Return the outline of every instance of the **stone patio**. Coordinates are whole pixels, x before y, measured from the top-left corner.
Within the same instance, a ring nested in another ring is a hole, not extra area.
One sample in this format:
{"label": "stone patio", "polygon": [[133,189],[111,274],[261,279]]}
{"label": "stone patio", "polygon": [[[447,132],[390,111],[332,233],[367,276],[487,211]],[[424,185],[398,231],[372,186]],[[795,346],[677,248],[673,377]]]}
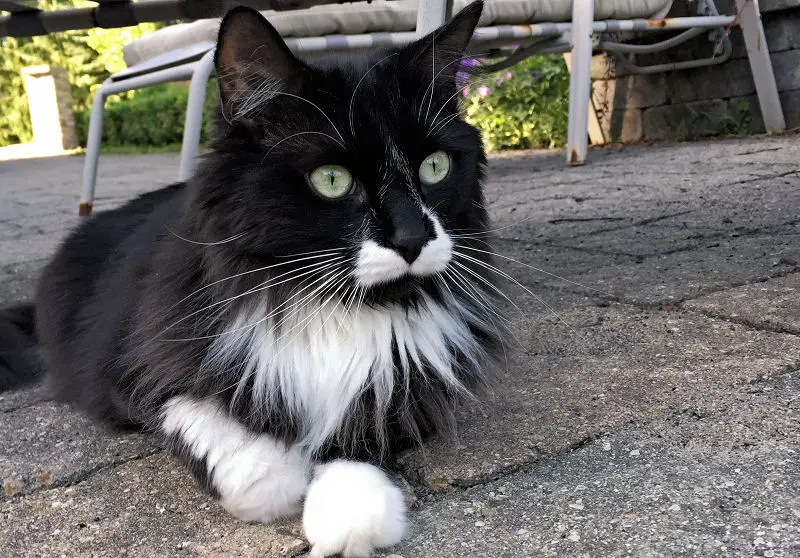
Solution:
{"label": "stone patio", "polygon": [[[800,546],[800,135],[594,151],[585,167],[565,168],[562,154],[532,152],[491,157],[487,198],[500,237],[496,250],[524,264],[501,259],[498,264],[551,309],[519,286],[503,285],[520,309],[508,309],[516,338],[508,341],[505,373],[493,397],[481,406],[463,408],[459,444],[437,443],[402,457],[400,472],[413,505],[411,538],[381,556],[408,557],[637,556],[799,556]],[[302,556],[308,549],[296,522],[268,526],[239,523],[197,489],[189,476],[147,435],[119,435],[98,427],[35,390],[0,395],[1,557]],[[0,305],[30,296],[38,273],[64,234],[75,224],[82,157],[0,161]],[[112,207],[138,193],[169,183],[177,173],[176,156],[103,157],[96,209]]]}

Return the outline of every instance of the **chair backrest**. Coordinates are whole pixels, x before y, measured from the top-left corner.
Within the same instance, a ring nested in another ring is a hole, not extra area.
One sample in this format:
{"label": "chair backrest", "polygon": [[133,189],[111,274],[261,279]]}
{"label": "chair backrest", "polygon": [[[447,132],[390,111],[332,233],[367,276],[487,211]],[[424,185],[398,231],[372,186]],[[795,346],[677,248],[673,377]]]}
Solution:
{"label": "chair backrest", "polygon": [[[283,36],[289,38],[303,38],[415,32],[418,0],[374,0],[370,2],[321,5],[302,10],[262,12]],[[137,65],[157,56],[196,44],[215,40],[219,23],[219,19],[207,19],[167,27],[130,43],[123,48],[124,59],[129,67]],[[478,26],[483,27],[571,21],[572,0],[487,0]],[[662,13],[671,6],[673,0],[595,0],[595,20],[646,18]],[[472,0],[455,0],[453,8],[456,12]],[[374,44],[387,44],[389,41],[380,41]]]}

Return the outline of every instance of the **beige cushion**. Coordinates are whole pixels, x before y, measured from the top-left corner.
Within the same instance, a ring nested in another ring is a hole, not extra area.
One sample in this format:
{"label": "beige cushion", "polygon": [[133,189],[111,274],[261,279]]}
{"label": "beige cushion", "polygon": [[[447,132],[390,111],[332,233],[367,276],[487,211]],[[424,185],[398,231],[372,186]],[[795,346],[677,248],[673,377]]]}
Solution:
{"label": "beige cushion", "polygon": [[[417,0],[375,0],[370,3],[364,2],[322,5],[303,10],[279,12],[269,11],[262,12],[284,37],[313,37],[329,35],[354,35],[378,32],[391,32],[414,31],[416,23]],[[215,40],[219,24],[218,18],[167,27],[130,43],[123,48],[124,58],[129,67],[149,59],[157,55],[200,42]],[[562,22],[571,20],[571,0],[487,0],[479,25],[483,27],[495,25],[554,22]],[[595,0],[595,20],[612,19],[628,19],[652,16],[671,5],[672,0]],[[472,0],[454,0],[454,11],[461,9]]]}

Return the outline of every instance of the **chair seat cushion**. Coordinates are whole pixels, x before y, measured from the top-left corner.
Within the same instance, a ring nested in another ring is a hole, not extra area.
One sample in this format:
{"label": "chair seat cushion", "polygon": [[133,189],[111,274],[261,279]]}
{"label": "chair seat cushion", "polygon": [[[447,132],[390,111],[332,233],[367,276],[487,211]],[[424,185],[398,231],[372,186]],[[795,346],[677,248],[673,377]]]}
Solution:
{"label": "chair seat cushion", "polygon": [[[382,32],[406,32],[415,30],[418,0],[374,0],[370,2],[321,5],[302,10],[277,12],[273,11],[262,12],[284,37],[313,37],[331,35],[355,35]],[[219,24],[218,18],[170,26],[131,42],[123,48],[124,61],[130,67],[165,53],[198,43],[215,40]],[[572,0],[487,0],[479,23],[480,27],[499,25],[570,21]],[[663,11],[671,5],[672,0],[595,0],[595,20],[646,18]],[[454,0],[454,11],[461,9],[472,0]]]}

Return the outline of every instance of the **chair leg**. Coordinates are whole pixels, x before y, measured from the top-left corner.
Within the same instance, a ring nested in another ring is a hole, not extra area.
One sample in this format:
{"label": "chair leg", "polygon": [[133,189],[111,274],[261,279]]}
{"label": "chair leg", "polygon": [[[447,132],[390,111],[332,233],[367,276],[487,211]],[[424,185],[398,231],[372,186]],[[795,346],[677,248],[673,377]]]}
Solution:
{"label": "chair leg", "polygon": [[574,165],[583,164],[586,159],[588,148],[588,119],[591,85],[592,31],[594,0],[573,0],[572,25],[572,38],[569,107],[567,147],[567,162]]}
{"label": "chair leg", "polygon": [[742,30],[751,69],[755,82],[760,108],[767,132],[777,132],[785,130],[786,126],[767,43],[766,42],[758,4],[758,0],[736,0],[737,9],[739,14],[739,24]]}
{"label": "chair leg", "polygon": [[188,180],[194,170],[198,153],[202,127],[207,84],[214,69],[214,50],[210,50],[195,65],[191,78],[183,138],[178,181]]}
{"label": "chair leg", "polygon": [[83,188],[79,206],[79,216],[90,216],[92,211],[102,137],[104,110],[104,104],[107,96],[106,87],[111,84],[110,80],[106,80],[97,91],[94,98],[90,118],[83,174]]}

